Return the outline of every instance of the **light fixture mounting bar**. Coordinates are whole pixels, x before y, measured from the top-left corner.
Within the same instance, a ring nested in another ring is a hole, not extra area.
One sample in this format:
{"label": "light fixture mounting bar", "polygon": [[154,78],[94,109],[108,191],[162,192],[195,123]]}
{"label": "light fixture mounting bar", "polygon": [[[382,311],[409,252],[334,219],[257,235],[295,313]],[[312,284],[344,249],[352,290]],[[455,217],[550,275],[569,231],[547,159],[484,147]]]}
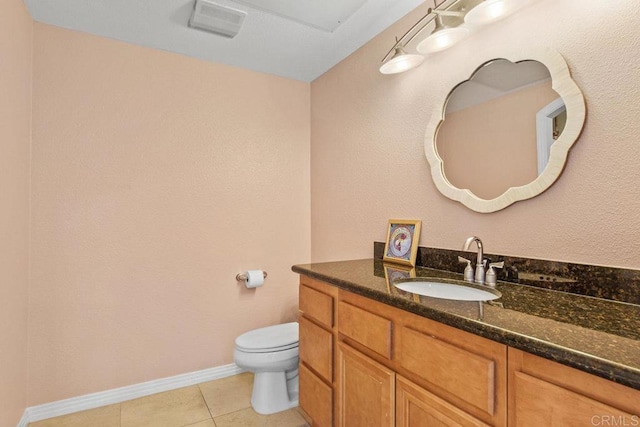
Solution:
{"label": "light fixture mounting bar", "polygon": [[[434,7],[427,10],[427,14],[422,17],[398,39],[397,36],[395,43],[382,59],[382,64],[378,70],[383,74],[395,74],[404,72],[417,67],[424,62],[424,55],[429,55],[445,50],[467,38],[475,29],[499,20],[516,12],[532,0],[443,0],[439,3],[434,0]],[[418,54],[405,50],[412,41],[425,31],[429,31],[429,35],[419,42],[416,47]],[[435,26],[429,25],[435,21]]]}
{"label": "light fixture mounting bar", "polygon": [[464,5],[459,8],[455,8],[461,3],[467,3],[467,0],[444,0],[433,8],[428,8],[427,13],[421,18],[398,39],[396,37],[396,42],[383,58],[381,62],[385,62],[389,57],[399,47],[405,47],[410,43],[433,21],[434,21],[437,15],[448,16],[463,16]]}

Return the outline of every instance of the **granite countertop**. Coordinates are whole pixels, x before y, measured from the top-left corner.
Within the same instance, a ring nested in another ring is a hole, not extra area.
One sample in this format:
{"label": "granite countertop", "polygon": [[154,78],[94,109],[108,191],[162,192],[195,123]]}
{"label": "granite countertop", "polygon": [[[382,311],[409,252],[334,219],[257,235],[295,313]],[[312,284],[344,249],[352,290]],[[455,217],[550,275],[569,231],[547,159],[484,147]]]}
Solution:
{"label": "granite countertop", "polygon": [[[556,291],[506,282],[498,282],[496,289],[502,293],[502,298],[486,303],[447,300],[420,296],[399,290],[390,283],[399,278],[413,276],[409,268],[372,259],[293,265],[292,271],[332,284],[337,287],[460,329],[599,376],[636,389],[640,390],[640,305]],[[415,268],[415,277],[461,280],[461,274],[426,268]]]}

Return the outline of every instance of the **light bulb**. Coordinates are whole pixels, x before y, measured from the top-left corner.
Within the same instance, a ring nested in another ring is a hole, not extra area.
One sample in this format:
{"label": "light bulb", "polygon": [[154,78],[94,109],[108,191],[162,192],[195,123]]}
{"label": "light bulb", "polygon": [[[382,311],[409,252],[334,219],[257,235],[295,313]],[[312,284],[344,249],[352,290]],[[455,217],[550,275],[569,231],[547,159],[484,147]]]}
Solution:
{"label": "light bulb", "polygon": [[418,44],[417,51],[424,54],[439,52],[448,48],[459,42],[468,36],[469,32],[468,28],[456,27],[451,27],[447,28],[443,28],[434,32],[429,36]]}
{"label": "light bulb", "polygon": [[477,6],[470,10],[464,17],[465,22],[470,25],[485,25],[499,20],[513,13],[526,4],[529,0],[485,0]]}

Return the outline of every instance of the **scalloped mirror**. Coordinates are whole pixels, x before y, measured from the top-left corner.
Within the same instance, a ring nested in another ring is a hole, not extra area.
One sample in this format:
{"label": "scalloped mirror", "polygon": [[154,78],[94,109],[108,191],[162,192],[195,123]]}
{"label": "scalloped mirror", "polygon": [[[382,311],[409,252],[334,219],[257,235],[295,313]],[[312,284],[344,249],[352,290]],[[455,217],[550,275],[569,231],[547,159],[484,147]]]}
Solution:
{"label": "scalloped mirror", "polygon": [[571,77],[566,63],[559,53],[548,50],[526,53],[521,52],[489,59],[473,71],[458,70],[459,82],[434,110],[425,135],[425,153],[431,167],[431,175],[439,191],[448,198],[458,201],[476,212],[488,213],[500,210],[518,201],[534,197],[542,193],[558,179],[564,167],[569,150],[579,136],[585,120],[585,107],[583,95]]}

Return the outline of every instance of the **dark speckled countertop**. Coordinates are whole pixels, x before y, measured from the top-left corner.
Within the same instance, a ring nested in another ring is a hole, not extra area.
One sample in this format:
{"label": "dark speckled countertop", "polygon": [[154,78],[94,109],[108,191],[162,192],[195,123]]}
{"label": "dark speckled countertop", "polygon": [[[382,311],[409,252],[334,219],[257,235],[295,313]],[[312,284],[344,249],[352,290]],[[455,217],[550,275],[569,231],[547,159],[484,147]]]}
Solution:
{"label": "dark speckled countertop", "polygon": [[[337,287],[422,316],[558,362],[640,390],[640,305],[556,291],[506,282],[498,282],[497,288],[503,296],[491,303],[456,301],[419,296],[401,291],[390,284],[386,277],[409,276],[408,268],[372,259],[358,260],[297,265],[291,268],[294,272],[324,281]],[[426,268],[415,268],[416,277],[462,280],[461,274]]]}

